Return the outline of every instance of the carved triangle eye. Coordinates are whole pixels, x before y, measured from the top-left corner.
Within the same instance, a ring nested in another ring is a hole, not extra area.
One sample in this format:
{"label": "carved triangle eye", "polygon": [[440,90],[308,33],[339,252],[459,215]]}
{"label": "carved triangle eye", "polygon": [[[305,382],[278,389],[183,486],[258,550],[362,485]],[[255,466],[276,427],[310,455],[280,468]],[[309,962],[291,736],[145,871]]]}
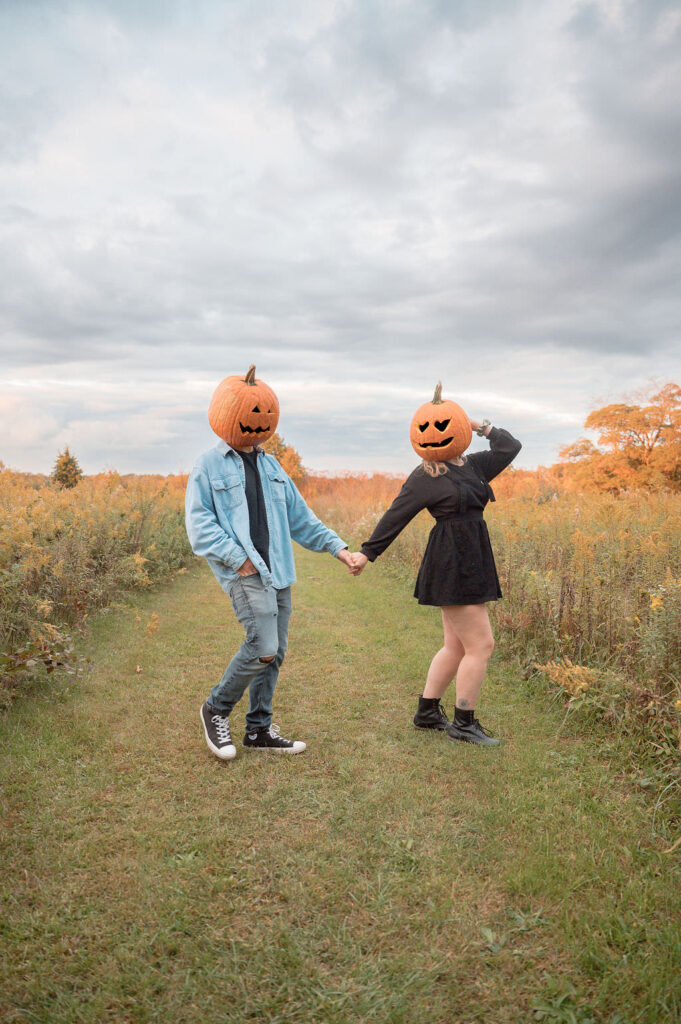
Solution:
{"label": "carved triangle eye", "polygon": [[253,409],[252,411],[255,413],[260,413],[260,410],[258,406],[256,405]]}
{"label": "carved triangle eye", "polygon": [[429,422],[427,422],[423,424],[419,424],[419,431],[424,432],[427,428],[429,426]]}
{"label": "carved triangle eye", "polygon": [[435,421],[434,424],[437,430],[441,431],[441,432],[445,430],[450,423],[450,419],[447,419],[443,421]]}

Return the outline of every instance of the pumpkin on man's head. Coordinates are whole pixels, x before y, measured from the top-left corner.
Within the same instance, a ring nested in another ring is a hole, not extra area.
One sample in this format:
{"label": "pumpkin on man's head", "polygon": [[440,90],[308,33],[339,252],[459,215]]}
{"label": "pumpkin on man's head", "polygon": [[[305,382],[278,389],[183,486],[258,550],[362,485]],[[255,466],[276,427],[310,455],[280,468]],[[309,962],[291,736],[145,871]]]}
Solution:
{"label": "pumpkin on man's head", "polygon": [[214,432],[231,446],[237,448],[246,448],[263,443],[269,439],[276,430],[279,417],[279,405],[276,395],[270,387],[255,377],[255,366],[251,365],[245,377],[229,376],[222,380],[213,393],[208,412],[209,423]]}
{"label": "pumpkin on man's head", "polygon": [[472,430],[469,418],[462,408],[456,402],[442,399],[442,384],[438,382],[433,399],[419,407],[412,420],[410,430],[410,440],[417,454],[427,461],[445,461],[460,456],[469,446],[472,439]]}

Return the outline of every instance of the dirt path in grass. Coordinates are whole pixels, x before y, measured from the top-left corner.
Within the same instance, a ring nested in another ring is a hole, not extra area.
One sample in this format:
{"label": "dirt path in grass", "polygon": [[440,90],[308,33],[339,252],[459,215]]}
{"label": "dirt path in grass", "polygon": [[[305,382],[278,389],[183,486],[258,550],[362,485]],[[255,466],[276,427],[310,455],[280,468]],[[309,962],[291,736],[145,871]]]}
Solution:
{"label": "dirt path in grass", "polygon": [[[288,657],[274,705],[283,734],[307,740],[309,751],[289,760],[243,751],[228,765],[213,759],[203,741],[197,709],[239,639],[228,601],[203,567],[96,619],[80,649],[92,662],[85,676],[24,697],[0,723],[3,867],[0,937],[0,1020],[49,1024],[235,1021],[310,1024],[572,1021],[606,1024],[677,1021],[681,1015],[681,861],[652,836],[649,798],[619,779],[604,747],[561,726],[563,711],[543,698],[532,698],[496,653],[481,708],[483,720],[505,739],[499,751],[485,751],[412,730],[410,721],[428,661],[439,642],[439,618],[410,599],[411,585],[374,566],[355,581],[331,558],[301,552]],[[240,737],[245,707],[233,713],[234,733]]]}

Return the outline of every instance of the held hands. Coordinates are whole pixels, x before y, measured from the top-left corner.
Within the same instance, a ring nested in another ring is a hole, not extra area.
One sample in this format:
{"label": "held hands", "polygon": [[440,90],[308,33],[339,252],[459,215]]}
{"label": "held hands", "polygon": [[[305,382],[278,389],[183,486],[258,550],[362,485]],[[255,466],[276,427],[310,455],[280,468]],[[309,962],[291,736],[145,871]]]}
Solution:
{"label": "held hands", "polygon": [[359,575],[367,564],[369,559],[362,552],[357,552],[351,555],[354,560],[354,570],[353,575]]}
{"label": "held hands", "polygon": [[337,555],[338,559],[347,565],[349,573],[354,576],[358,576],[366,565],[368,560],[361,552],[351,553],[346,549],[342,549]]}
{"label": "held hands", "polygon": [[[337,555],[338,559],[346,564],[351,575],[358,576],[367,563],[368,559],[361,552],[351,553],[346,549],[342,549]],[[245,562],[236,570],[240,577],[245,577],[256,574],[259,572],[248,557]]]}

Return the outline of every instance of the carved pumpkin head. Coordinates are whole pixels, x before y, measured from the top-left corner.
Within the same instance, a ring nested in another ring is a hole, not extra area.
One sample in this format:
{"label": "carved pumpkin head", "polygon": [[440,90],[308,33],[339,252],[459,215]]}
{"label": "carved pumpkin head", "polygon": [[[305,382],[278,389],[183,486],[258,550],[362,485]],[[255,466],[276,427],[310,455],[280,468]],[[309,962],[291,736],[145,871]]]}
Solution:
{"label": "carved pumpkin head", "polygon": [[229,376],[222,380],[213,393],[208,412],[209,423],[214,432],[234,448],[246,448],[266,442],[276,430],[279,417],[279,406],[277,398],[271,388],[255,377],[255,366],[251,365],[245,377]]}
{"label": "carved pumpkin head", "polygon": [[452,401],[442,399],[442,384],[438,382],[432,402],[428,402],[419,407],[412,420],[410,430],[410,440],[417,454],[426,461],[446,461],[462,454],[470,445],[472,438],[472,430],[468,416],[458,404]]}

